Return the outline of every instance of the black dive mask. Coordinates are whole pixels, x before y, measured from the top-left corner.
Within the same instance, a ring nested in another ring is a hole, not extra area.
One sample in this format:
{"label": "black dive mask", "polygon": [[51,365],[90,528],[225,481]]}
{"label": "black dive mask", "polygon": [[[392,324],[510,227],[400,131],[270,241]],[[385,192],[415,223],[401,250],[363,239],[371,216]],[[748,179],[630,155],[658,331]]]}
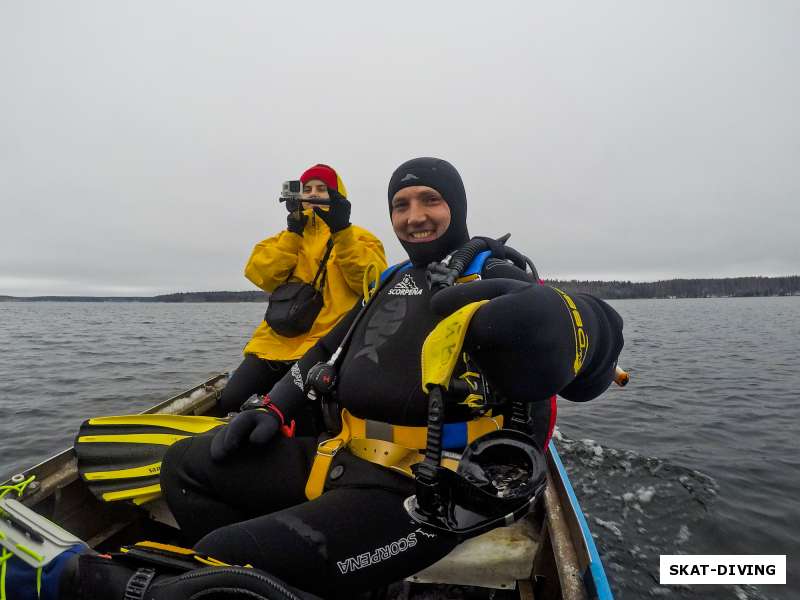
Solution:
{"label": "black dive mask", "polygon": [[429,263],[442,260],[447,254],[461,246],[469,240],[466,223],[467,207],[466,194],[459,172],[448,162],[438,158],[423,157],[407,161],[395,170],[389,182],[388,195],[390,217],[392,212],[391,201],[395,194],[403,188],[414,186],[428,186],[438,191],[448,205],[451,213],[451,221],[445,233],[434,241],[423,243],[401,242],[414,266],[427,266]]}
{"label": "black dive mask", "polygon": [[466,447],[455,472],[442,467],[437,470],[438,481],[436,493],[428,502],[420,496],[419,465],[412,467],[417,477],[417,495],[406,498],[405,509],[415,521],[443,531],[470,537],[500,526],[511,524],[525,515],[544,488],[546,480],[545,458],[537,443],[528,435],[514,430],[502,429],[482,435]]}

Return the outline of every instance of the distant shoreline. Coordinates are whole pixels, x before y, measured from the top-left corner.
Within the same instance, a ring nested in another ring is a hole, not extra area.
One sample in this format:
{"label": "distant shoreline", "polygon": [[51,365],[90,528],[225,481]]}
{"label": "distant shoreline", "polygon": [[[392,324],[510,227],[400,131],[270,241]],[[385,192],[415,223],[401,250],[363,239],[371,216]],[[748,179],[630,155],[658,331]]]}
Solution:
{"label": "distant shoreline", "polygon": [[[705,279],[676,279],[651,282],[608,281],[547,280],[546,283],[572,293],[589,293],[604,299],[656,299],[745,297],[800,296],[800,275],[781,277],[748,277]],[[132,296],[59,296],[55,295],[22,297],[0,295],[0,302],[107,302],[178,303],[233,302],[267,302],[269,295],[261,291],[214,291],[210,292],[185,292],[146,297]]]}

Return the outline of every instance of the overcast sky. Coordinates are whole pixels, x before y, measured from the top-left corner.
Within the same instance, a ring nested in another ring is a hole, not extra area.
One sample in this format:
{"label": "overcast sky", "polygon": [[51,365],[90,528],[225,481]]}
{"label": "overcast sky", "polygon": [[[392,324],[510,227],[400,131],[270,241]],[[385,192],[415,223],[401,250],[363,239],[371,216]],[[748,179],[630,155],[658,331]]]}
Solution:
{"label": "overcast sky", "polygon": [[511,244],[531,256],[545,278],[645,279],[796,274],[800,271],[800,2],[788,1],[440,2],[91,1],[49,2],[0,0],[0,294],[146,295],[178,291],[255,289],[242,275],[252,244],[285,228],[285,210],[276,202],[281,183],[319,161],[338,168],[353,202],[352,220],[383,239],[390,263],[405,258],[389,224],[385,187],[394,168],[409,158],[426,155],[446,158],[462,172],[469,200],[469,222],[472,235],[512,234]]}

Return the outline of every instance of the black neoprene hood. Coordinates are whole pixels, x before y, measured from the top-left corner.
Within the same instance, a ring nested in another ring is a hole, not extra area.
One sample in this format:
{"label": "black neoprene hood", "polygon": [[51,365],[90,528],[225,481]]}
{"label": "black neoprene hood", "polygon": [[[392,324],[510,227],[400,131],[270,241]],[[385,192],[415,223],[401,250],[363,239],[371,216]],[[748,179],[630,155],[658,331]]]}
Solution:
{"label": "black neoprene hood", "polygon": [[442,236],[433,241],[424,243],[401,242],[413,264],[417,266],[424,266],[432,262],[441,260],[448,254],[470,240],[466,224],[467,204],[465,189],[460,175],[453,165],[442,159],[430,157],[420,157],[408,161],[399,166],[392,175],[388,188],[388,198],[390,217],[392,210],[392,199],[399,190],[413,186],[426,186],[437,190],[449,206],[451,218],[448,228]]}

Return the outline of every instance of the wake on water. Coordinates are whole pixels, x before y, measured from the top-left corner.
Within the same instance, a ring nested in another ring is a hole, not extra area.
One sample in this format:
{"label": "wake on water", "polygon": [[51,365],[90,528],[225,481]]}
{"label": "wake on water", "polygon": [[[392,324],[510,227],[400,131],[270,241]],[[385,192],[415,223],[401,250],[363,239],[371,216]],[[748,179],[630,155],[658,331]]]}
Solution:
{"label": "wake on water", "polygon": [[680,598],[704,598],[742,600],[769,600],[761,591],[751,586],[663,586],[659,584],[660,554],[703,554],[692,548],[692,530],[703,522],[711,511],[720,487],[713,478],[698,471],[683,467],[655,457],[642,456],[633,451],[603,447],[592,439],[573,440],[557,428],[554,435],[558,449],[585,514],[617,600],[629,600],[651,597]]}

